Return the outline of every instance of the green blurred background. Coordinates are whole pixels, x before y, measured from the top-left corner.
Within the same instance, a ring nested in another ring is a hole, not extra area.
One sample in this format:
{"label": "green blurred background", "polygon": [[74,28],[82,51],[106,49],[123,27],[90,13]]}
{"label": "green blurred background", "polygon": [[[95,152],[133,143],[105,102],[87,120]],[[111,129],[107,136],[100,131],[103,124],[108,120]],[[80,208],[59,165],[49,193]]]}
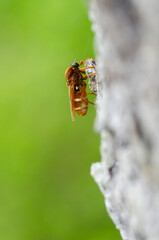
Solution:
{"label": "green blurred background", "polygon": [[76,121],[72,123],[70,112],[68,92],[64,75],[66,69],[76,57],[79,61],[88,57],[93,57],[93,35],[87,13],[87,8],[84,1],[63,0],[59,1],[51,0],[0,0],[0,132],[0,240],[65,240],[82,239],[86,240],[122,239],[107,215],[104,204],[104,200],[96,184],[89,174],[91,163],[100,160],[99,148],[100,144],[100,137],[93,130],[95,115],[95,108],[90,105],[87,116],[83,118],[76,115]]}

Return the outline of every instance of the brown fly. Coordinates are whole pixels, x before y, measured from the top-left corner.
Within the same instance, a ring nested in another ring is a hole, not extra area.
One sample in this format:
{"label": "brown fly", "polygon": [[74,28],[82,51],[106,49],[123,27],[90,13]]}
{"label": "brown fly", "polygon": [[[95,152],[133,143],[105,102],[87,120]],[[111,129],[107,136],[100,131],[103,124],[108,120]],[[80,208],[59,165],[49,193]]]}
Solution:
{"label": "brown fly", "polygon": [[89,103],[95,105],[95,104],[89,101],[88,102],[87,94],[95,94],[92,92],[86,93],[86,84],[84,80],[86,80],[88,76],[95,74],[97,74],[96,73],[85,75],[87,76],[83,76],[83,74],[86,74],[84,70],[88,68],[93,68],[93,66],[89,67],[85,67],[85,64],[84,66],[83,68],[78,68],[82,65],[86,63],[82,61],[79,63],[78,64],[76,58],[75,60],[71,65],[65,72],[66,84],[69,88],[70,107],[72,119],[74,122],[75,118],[75,111],[78,115],[82,116],[86,115],[88,110],[88,105]]}

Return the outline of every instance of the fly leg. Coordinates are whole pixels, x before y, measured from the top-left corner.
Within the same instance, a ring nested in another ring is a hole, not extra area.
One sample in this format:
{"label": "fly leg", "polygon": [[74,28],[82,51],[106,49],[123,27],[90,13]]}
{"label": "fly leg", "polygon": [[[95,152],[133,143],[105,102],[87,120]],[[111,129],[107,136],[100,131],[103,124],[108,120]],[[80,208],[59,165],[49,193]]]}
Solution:
{"label": "fly leg", "polygon": [[89,74],[88,73],[87,77],[97,74],[97,72]]}
{"label": "fly leg", "polygon": [[[86,84],[82,92],[81,97],[82,101],[84,101],[93,105],[95,105],[95,104],[91,102],[87,99],[83,98],[86,88]],[[97,95],[95,93],[91,92],[85,94],[92,94]]]}
{"label": "fly leg", "polygon": [[[82,79],[86,80],[87,78],[87,77],[97,74],[97,72],[94,72],[96,73],[92,73],[87,75]],[[80,68],[80,70],[81,70],[81,69]]]}
{"label": "fly leg", "polygon": [[96,95],[94,92],[87,92],[87,94],[91,94]]}
{"label": "fly leg", "polygon": [[83,101],[84,101],[91,104],[95,106],[96,104],[95,105],[92,101],[91,103],[88,99],[83,99]]}
{"label": "fly leg", "polygon": [[[88,59],[89,59],[91,58],[87,58],[83,64],[84,64],[84,67],[79,70],[82,72],[83,70],[88,69],[94,68],[95,70],[95,66],[93,66],[85,67],[85,65]],[[93,73],[85,75],[87,76],[85,79],[86,81],[87,77],[97,74],[97,72],[95,72]],[[82,70],[82,71],[81,71],[81,70]]]}
{"label": "fly leg", "polygon": [[83,97],[86,89],[86,85],[85,85],[82,92],[81,97],[82,101],[83,99]]}
{"label": "fly leg", "polygon": [[[91,102],[86,99],[83,101],[85,101],[93,105],[97,105]],[[97,95],[93,92],[87,92],[87,96],[89,94]]]}
{"label": "fly leg", "polygon": [[84,63],[84,67],[86,63],[88,59],[89,59],[91,58],[87,58]]}
{"label": "fly leg", "polygon": [[79,70],[86,70],[84,69],[94,68],[94,66],[89,66],[91,67],[83,67]]}
{"label": "fly leg", "polygon": [[79,69],[81,73],[86,74],[86,72],[84,70],[80,69]]}

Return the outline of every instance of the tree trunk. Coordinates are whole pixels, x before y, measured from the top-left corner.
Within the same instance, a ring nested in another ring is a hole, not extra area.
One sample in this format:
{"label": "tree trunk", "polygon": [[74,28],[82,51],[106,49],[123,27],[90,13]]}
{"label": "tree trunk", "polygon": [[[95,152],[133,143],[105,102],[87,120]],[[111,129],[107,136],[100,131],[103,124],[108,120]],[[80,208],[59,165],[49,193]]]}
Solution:
{"label": "tree trunk", "polygon": [[94,163],[91,168],[91,173],[101,190],[104,196],[107,210],[110,216],[119,230],[123,239],[134,240],[159,240],[159,124],[159,0],[90,0],[90,16],[95,34],[95,42],[97,50],[97,65],[98,79],[102,87],[98,89],[97,106],[96,129],[100,132],[101,138],[101,162]]}

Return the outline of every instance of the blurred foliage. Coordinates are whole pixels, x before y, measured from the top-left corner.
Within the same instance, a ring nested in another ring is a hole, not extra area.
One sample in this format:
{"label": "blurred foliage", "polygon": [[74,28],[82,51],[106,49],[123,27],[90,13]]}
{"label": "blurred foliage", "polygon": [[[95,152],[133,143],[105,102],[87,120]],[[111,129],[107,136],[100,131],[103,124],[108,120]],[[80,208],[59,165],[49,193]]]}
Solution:
{"label": "blurred foliage", "polygon": [[68,90],[66,86],[64,75],[66,69],[76,57],[80,60],[93,56],[91,24],[88,19],[86,6],[83,1],[63,0],[59,1],[51,0],[0,0],[0,78],[1,82],[0,93],[0,171],[0,240],[68,240],[79,239],[88,240],[121,239],[119,234],[106,214],[103,197],[94,181],[89,174],[91,162],[100,161],[99,146],[100,142],[99,135],[93,131],[95,115],[95,108],[90,105],[87,116],[83,118],[76,115],[76,121],[72,123],[69,107]]}

